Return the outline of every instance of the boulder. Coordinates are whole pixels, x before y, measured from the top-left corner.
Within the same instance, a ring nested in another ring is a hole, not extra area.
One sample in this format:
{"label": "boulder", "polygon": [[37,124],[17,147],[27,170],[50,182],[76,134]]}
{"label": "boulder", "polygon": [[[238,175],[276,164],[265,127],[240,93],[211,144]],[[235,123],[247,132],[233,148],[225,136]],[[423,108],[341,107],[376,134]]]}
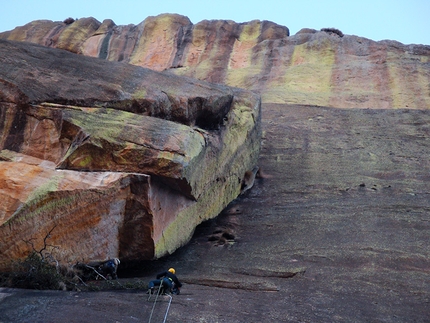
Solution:
{"label": "boulder", "polygon": [[171,253],[188,242],[196,226],[203,221],[214,217],[244,190],[242,179],[255,168],[260,148],[260,97],[248,91],[158,72],[124,63],[112,62],[74,54],[67,51],[26,43],[0,40],[0,161],[1,165],[0,194],[5,203],[0,206],[0,249],[3,256],[0,262],[0,268],[7,268],[12,260],[24,257],[29,251],[42,249],[47,243],[58,261],[72,262],[117,257],[123,260],[144,260],[158,258]]}

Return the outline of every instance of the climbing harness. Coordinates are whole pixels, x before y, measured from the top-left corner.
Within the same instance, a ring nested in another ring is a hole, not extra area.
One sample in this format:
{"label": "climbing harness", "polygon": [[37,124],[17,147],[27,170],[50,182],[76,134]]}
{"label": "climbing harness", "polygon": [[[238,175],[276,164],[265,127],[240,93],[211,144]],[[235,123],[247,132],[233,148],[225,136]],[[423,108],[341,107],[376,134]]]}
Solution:
{"label": "climbing harness", "polygon": [[[162,293],[161,294],[162,286],[164,291],[163,282],[163,280],[161,280],[159,287],[156,294],[155,298],[150,315],[148,323],[151,323],[151,321],[154,311],[158,298]],[[167,317],[170,307],[172,300],[173,299],[171,295],[163,293],[165,295],[169,297],[169,300],[167,308],[164,316],[163,323],[165,323],[167,318]],[[151,299],[152,293],[150,292],[149,294],[148,301]]]}

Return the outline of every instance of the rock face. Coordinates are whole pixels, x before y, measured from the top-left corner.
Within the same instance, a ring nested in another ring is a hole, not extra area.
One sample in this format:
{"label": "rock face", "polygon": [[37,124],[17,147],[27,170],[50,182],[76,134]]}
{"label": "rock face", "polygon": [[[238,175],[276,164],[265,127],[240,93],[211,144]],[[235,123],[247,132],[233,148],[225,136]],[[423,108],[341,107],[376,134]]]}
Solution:
{"label": "rock face", "polygon": [[[198,227],[190,243],[170,256],[160,260],[135,275],[147,282],[162,270],[173,265],[184,285],[182,294],[174,298],[168,317],[169,322],[416,322],[428,322],[430,251],[428,241],[430,123],[428,81],[429,61],[428,46],[404,45],[392,41],[376,42],[354,36],[338,36],[306,29],[288,38],[286,28],[274,29],[266,22],[238,23],[208,20],[193,26],[181,16],[148,17],[140,26],[117,26],[108,21],[92,26],[101,33],[71,33],[76,23],[83,24],[83,19],[69,25],[49,22],[34,22],[1,36],[38,40],[58,30],[57,41],[69,29],[68,40],[80,38],[79,46],[67,44],[79,53],[93,39],[91,56],[115,60],[138,61],[159,70],[170,70],[162,78],[175,73],[239,84],[259,91],[262,96],[262,148],[259,160],[263,177],[256,180],[253,189],[242,195],[216,218]],[[27,321],[57,321],[67,319],[84,322],[104,320],[107,314],[112,320],[125,321],[124,312],[132,319],[163,321],[164,308],[152,314],[153,303],[142,301],[148,298],[144,292],[67,293],[50,291],[0,290],[0,311],[5,322]],[[140,214],[128,221],[128,228],[134,228],[147,215],[144,207],[152,207],[159,211],[157,203],[142,203],[145,196],[157,194],[161,202],[182,187],[180,198],[195,206],[202,199],[190,176],[183,179],[133,173],[79,172],[82,180],[92,183],[81,199],[94,200],[101,195],[109,205],[127,203],[130,217],[140,210]],[[87,124],[90,112],[105,108],[105,101],[95,100],[96,108],[87,109],[76,104],[80,99],[75,95],[74,101],[49,100],[49,104],[38,103],[30,107],[45,116],[60,104],[64,129],[72,129],[60,137],[65,141],[82,143],[77,150],[83,153],[86,144],[97,148],[107,135],[93,124]],[[1,141],[16,152],[2,151],[2,160],[33,165],[34,170],[48,167],[50,162],[17,154],[23,145],[13,148],[12,135],[21,143],[26,132],[13,132],[14,124],[35,114],[28,113],[17,115],[9,111],[9,135]],[[11,101],[24,108],[28,101],[26,93],[5,81],[2,92],[3,107]],[[10,198],[2,194],[1,199],[11,204],[18,187],[30,184],[18,182],[26,174],[13,176],[8,181]],[[57,163],[69,167],[80,164],[79,157],[63,153]],[[66,187],[67,174],[77,171],[56,169],[55,174],[63,179],[57,186]],[[133,237],[121,235],[120,245],[132,245]],[[216,133],[216,127],[200,126],[199,133]],[[148,105],[138,103],[125,105],[145,111]],[[101,158],[90,158],[88,165],[100,165]],[[119,147],[130,138],[128,134],[118,139]],[[111,98],[121,86],[105,92]],[[46,147],[51,141],[33,140]],[[90,126],[93,137],[85,138]],[[230,31],[241,37],[227,37]],[[91,233],[101,229],[93,224]],[[285,104],[298,101],[304,105]],[[182,30],[173,36],[171,30]],[[234,102],[242,96],[234,94]],[[44,230],[51,230],[52,222]],[[320,106],[309,106],[312,101]]]}
{"label": "rock face", "polygon": [[[0,196],[3,201],[0,206],[0,249],[3,256],[0,262],[0,268],[6,268],[12,259],[24,257],[29,251],[42,249],[45,243],[55,247],[56,259],[71,262],[99,259],[116,256],[126,260],[152,259],[171,253],[190,239],[196,225],[207,219],[214,217],[243,190],[242,180],[246,173],[255,168],[260,148],[260,100],[258,96],[247,91],[156,72],[136,66],[81,56],[62,50],[49,48],[22,42],[13,42],[0,40]],[[52,229],[49,239],[43,240]]]}
{"label": "rock face", "polygon": [[100,22],[93,18],[82,18],[68,24],[43,20],[33,22],[0,35],[4,39],[34,42],[41,45],[65,49],[77,53],[113,61],[122,61],[160,71],[168,70],[172,73],[261,92],[263,103],[286,103],[315,105],[342,108],[424,108],[430,105],[428,90],[430,75],[429,59],[430,55],[430,46],[416,45],[406,45],[393,41],[374,41],[360,37],[348,35],[341,37],[337,33],[321,32],[304,28],[293,36],[289,36],[288,28],[266,21],[254,21],[243,23],[221,20],[203,21],[193,25],[185,16],[165,14],[155,17],[149,17],[137,25],[117,26],[111,19]]}

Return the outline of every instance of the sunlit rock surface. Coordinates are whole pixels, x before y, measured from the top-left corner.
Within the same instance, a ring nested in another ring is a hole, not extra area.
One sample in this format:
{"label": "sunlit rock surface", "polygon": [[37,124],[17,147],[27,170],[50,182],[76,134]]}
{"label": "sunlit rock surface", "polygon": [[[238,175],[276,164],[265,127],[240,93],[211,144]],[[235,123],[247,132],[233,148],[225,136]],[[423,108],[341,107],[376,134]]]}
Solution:
{"label": "sunlit rock surface", "polygon": [[[255,168],[260,148],[260,97],[247,91],[157,72],[124,63],[109,62],[22,42],[1,41],[0,45],[0,141],[1,155],[0,196],[4,202],[0,204],[0,249],[3,256],[0,262],[0,267],[5,267],[10,260],[25,256],[28,251],[42,249],[45,242],[55,247],[56,259],[71,262],[116,256],[126,260],[154,259],[170,253],[189,241],[196,225],[215,216],[244,189],[242,180],[246,172]],[[43,240],[53,228],[48,240]]]}
{"label": "sunlit rock surface", "polygon": [[430,46],[418,45],[405,45],[395,41],[376,41],[357,36],[323,32],[305,28],[290,37],[288,28],[271,22],[258,20],[242,23],[226,20],[205,20],[194,24],[186,17],[173,14],[165,14],[154,17],[148,17],[137,25],[118,26],[110,19],[100,22],[93,18],[81,18],[70,24],[43,20],[35,21],[0,35],[4,39],[34,42],[46,46],[65,49],[77,53],[113,61],[122,61],[160,71],[168,70],[175,74],[189,76],[204,80],[257,91],[262,94],[262,103],[275,103],[304,104],[343,108],[424,108],[430,106],[428,91],[430,75]]}

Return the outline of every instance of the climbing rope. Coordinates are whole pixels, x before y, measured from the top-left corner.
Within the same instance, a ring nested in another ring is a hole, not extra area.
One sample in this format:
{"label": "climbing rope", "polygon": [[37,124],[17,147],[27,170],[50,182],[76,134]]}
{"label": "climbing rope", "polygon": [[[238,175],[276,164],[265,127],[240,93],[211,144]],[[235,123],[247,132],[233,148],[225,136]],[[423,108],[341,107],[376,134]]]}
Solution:
{"label": "climbing rope", "polygon": [[[151,323],[151,321],[158,298],[161,293],[161,289],[163,284],[163,280],[161,280],[152,308],[149,319],[148,323]],[[164,317],[163,322],[164,323],[166,322],[167,317],[170,307],[173,298],[171,295],[167,294],[165,295],[169,297],[169,300],[166,312]],[[150,299],[152,294],[151,295],[151,291],[148,298],[148,300]]]}
{"label": "climbing rope", "polygon": [[170,299],[169,300],[168,306],[164,317],[163,323],[167,322],[166,321],[170,306],[171,303],[173,298],[172,296],[167,294],[167,295]]}
{"label": "climbing rope", "polygon": [[[160,295],[162,284],[162,280],[161,280],[156,296],[154,301],[152,309],[150,315],[148,323],[150,323],[152,318],[152,317],[155,307],[159,294]],[[150,291],[148,299],[149,300],[152,294],[150,293],[153,291]]]}

